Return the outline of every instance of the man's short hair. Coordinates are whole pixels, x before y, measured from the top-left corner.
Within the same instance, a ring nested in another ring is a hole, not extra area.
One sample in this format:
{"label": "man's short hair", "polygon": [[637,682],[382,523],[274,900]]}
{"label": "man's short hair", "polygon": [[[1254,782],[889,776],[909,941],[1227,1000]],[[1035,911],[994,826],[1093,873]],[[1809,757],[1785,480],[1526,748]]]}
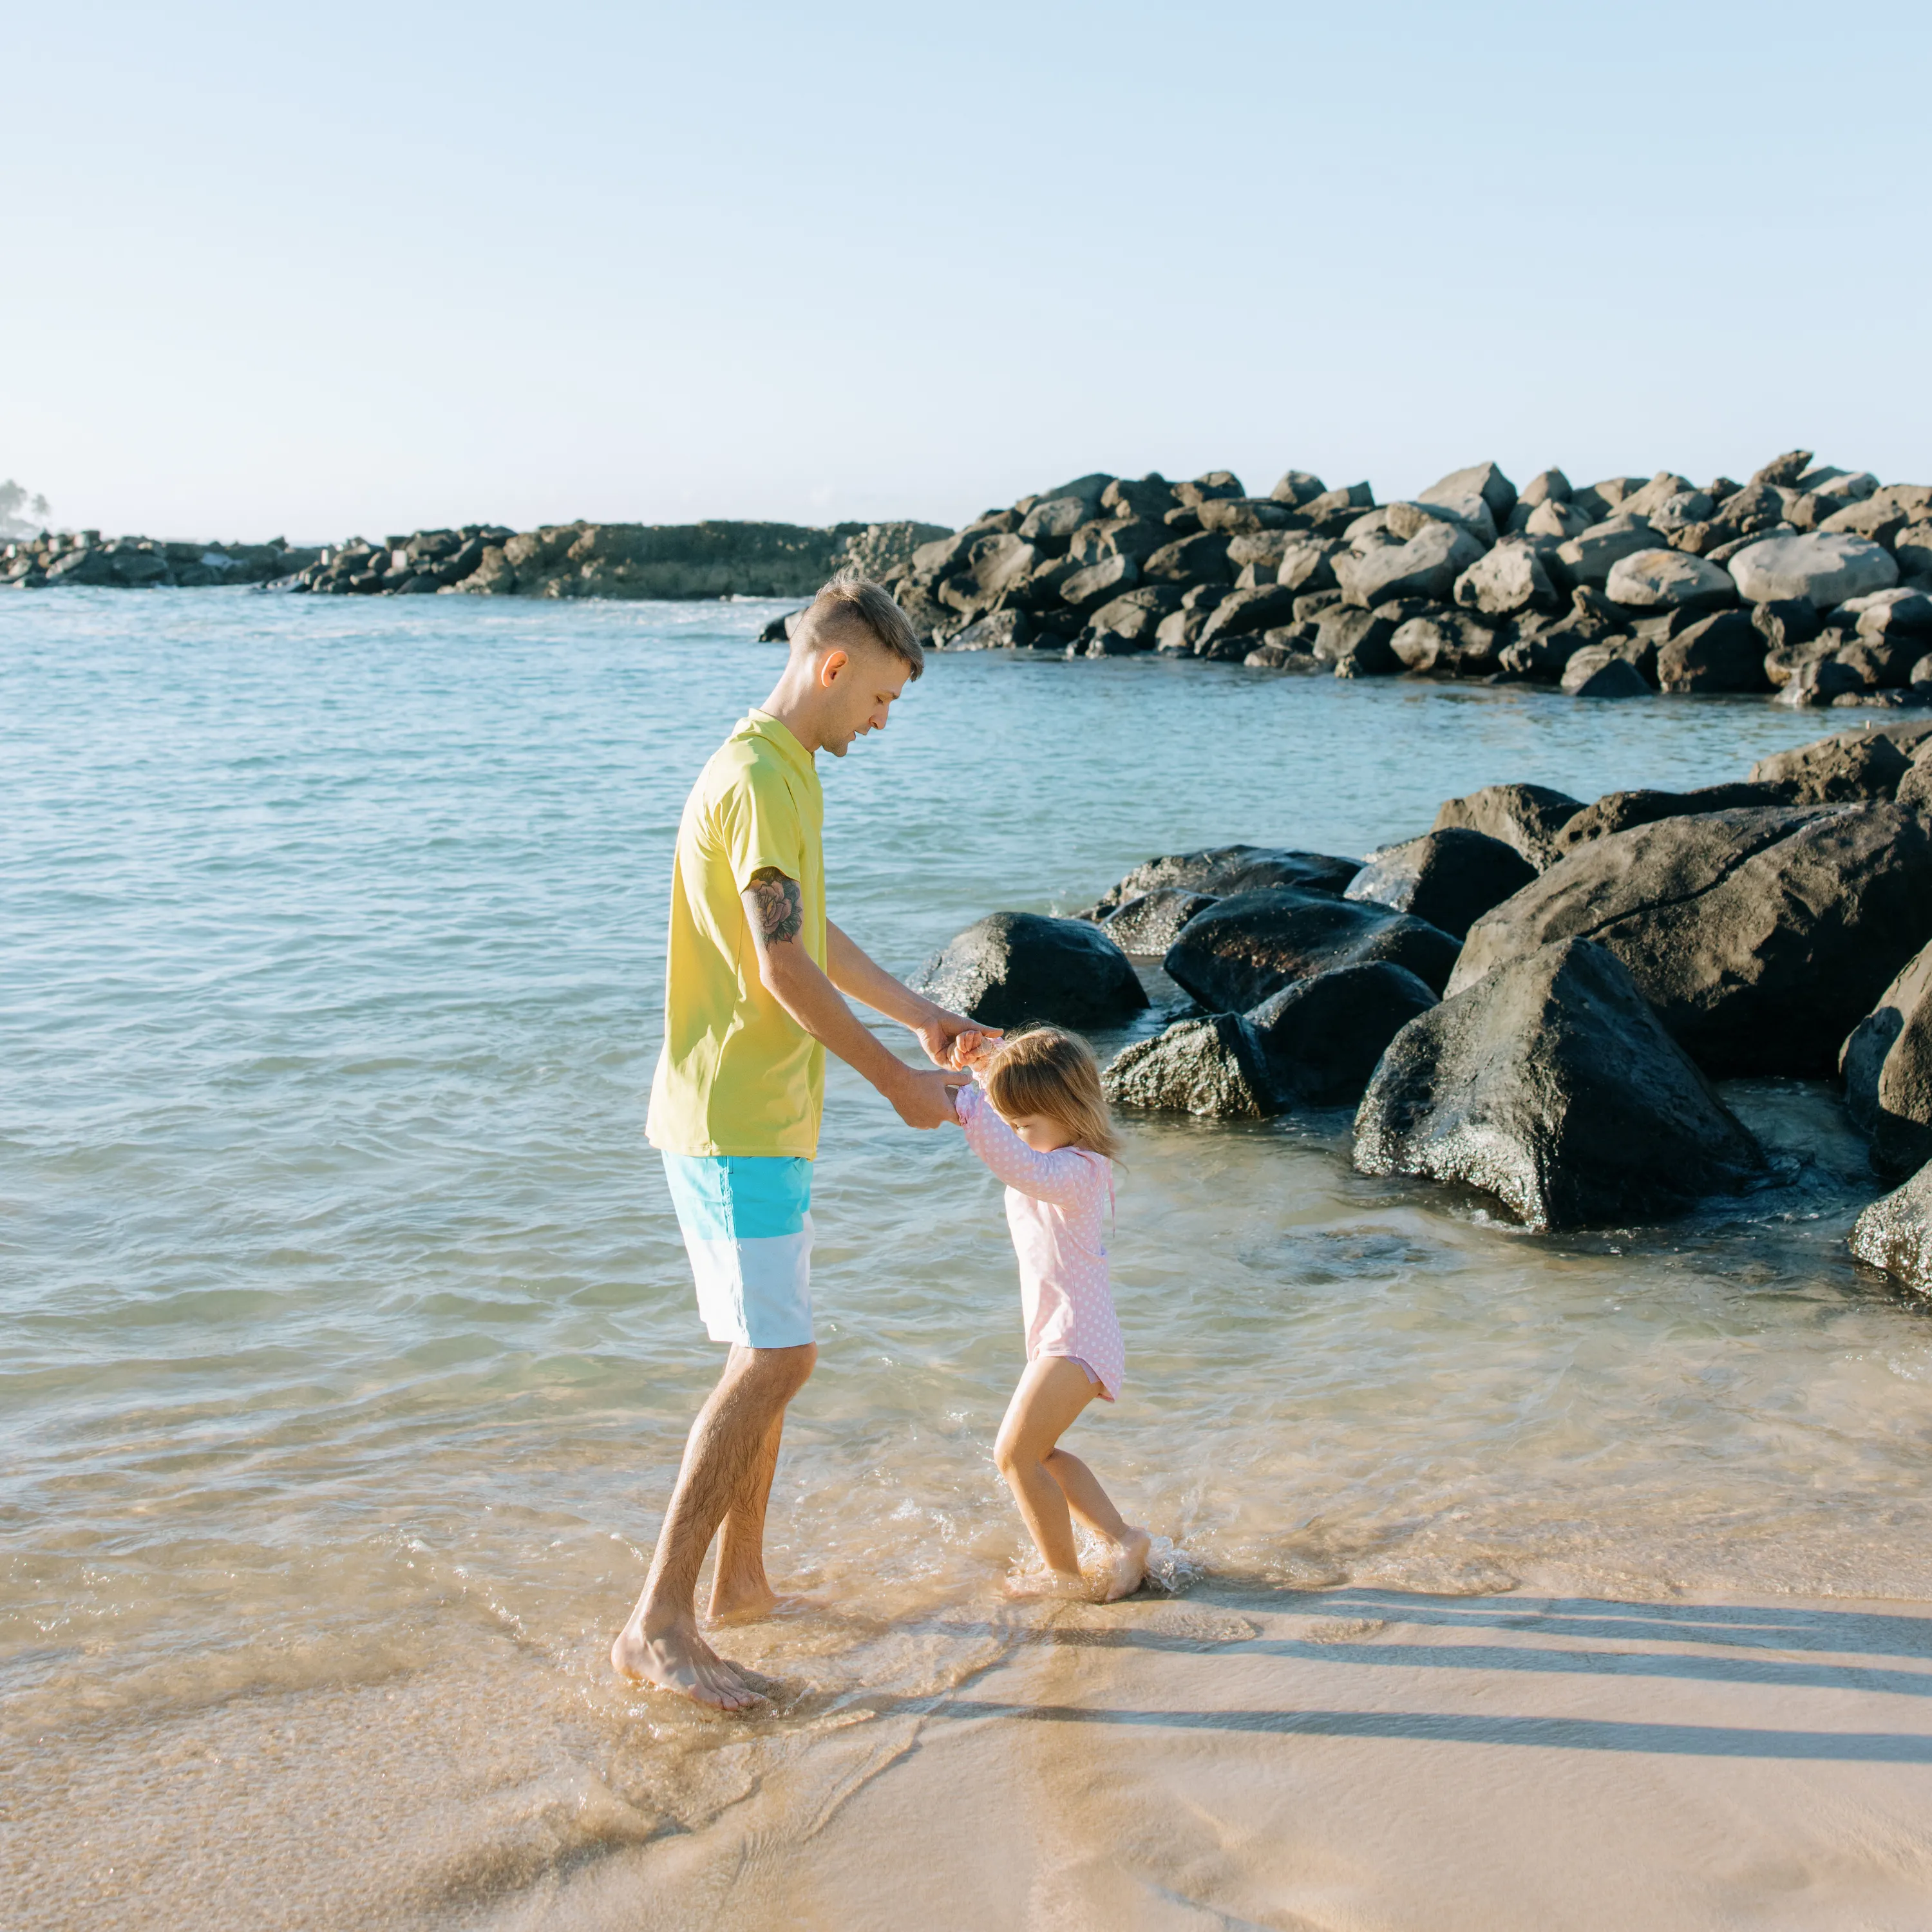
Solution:
{"label": "man's short hair", "polygon": [[884,586],[860,574],[856,569],[846,569],[836,574],[818,592],[800,620],[790,640],[794,650],[809,650],[832,642],[839,632],[862,628],[874,641],[906,664],[913,680],[921,676],[924,667],[924,651],[909,620]]}

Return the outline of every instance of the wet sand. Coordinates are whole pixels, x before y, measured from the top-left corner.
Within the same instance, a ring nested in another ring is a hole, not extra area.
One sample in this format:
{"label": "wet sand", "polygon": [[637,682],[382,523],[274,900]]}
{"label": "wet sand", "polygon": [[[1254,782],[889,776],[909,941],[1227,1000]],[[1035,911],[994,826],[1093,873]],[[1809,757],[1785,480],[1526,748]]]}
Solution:
{"label": "wet sand", "polygon": [[1932,1616],[1918,1604],[1634,1603],[1517,1596],[1445,1599],[1359,1588],[1298,1594],[1208,1586],[1179,1600],[1059,1610],[1029,1642],[942,1696],[882,1701],[802,1780],[774,1780],[698,1830],[636,1846],[543,1889],[493,1922],[528,1927],[1149,1928],[1922,1928],[1932,1918]]}

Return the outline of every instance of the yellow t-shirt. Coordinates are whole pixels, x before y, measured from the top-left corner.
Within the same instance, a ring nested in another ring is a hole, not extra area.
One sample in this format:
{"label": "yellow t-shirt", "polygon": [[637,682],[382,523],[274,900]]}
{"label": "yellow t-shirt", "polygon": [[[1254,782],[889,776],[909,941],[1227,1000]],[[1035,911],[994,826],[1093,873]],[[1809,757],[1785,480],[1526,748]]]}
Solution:
{"label": "yellow t-shirt", "polygon": [[824,798],[812,757],[777,718],[753,709],[706,764],[684,807],[676,848],[669,927],[664,1043],[654,1078],[646,1133],[659,1150],[688,1155],[814,1156],[823,1102],[824,1052],[764,988],[741,895],[759,868],[775,866],[800,885],[803,924],[800,940],[822,970],[826,958],[826,924],[821,844]]}

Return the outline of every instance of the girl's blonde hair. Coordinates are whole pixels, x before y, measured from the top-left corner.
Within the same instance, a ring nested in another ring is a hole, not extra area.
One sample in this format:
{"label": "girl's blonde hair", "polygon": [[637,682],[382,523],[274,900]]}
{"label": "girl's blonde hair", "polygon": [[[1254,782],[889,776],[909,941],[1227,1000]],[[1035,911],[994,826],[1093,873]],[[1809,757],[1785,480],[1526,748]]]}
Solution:
{"label": "girl's blonde hair", "polygon": [[1117,1156],[1120,1145],[1100,1082],[1099,1068],[1090,1047],[1081,1036],[1057,1027],[1040,1024],[995,1042],[995,1055],[984,1079],[987,1096],[1000,1114],[1009,1119],[1032,1114],[1048,1116],[1070,1131],[1075,1144],[1111,1159]]}

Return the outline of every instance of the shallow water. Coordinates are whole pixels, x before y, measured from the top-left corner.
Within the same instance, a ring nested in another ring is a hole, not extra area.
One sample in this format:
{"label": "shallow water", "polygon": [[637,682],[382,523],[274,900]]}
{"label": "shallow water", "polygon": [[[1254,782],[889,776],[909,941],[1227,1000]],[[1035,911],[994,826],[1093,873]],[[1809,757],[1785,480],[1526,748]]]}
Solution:
{"label": "shallow water", "polygon": [[[833,1070],[816,1204],[821,1366],[794,1412],[772,1508],[774,1568],[826,1605],[743,1639],[792,1713],[781,1728],[692,1725],[610,1685],[602,1653],[636,1588],[688,1420],[715,1371],[642,1120],[660,1004],[662,911],[676,815],[698,765],[776,671],[762,606],[578,606],[59,592],[0,605],[0,706],[8,751],[0,1087],[0,1685],[1,1860],[25,1924],[152,1922],[220,1886],[206,1923],[416,1923],[488,1918],[589,1854],[699,1821],[777,1777],[808,1814],[880,1749],[856,1693],[931,1694],[986,1666],[1030,1627],[997,1593],[1020,1534],[988,1452],[1019,1358],[1017,1299],[994,1185],[951,1136],[909,1135],[856,1079]],[[1932,1597],[1932,1516],[1924,1485],[1932,1326],[1845,1254],[1844,1233],[1876,1185],[1828,1093],[1762,1082],[1732,1096],[1786,1162],[1778,1186],[1672,1226],[1539,1238],[1498,1225],[1476,1198],[1353,1173],[1343,1114],[1245,1126],[1131,1125],[1114,1254],[1130,1364],[1126,1398],[1078,1435],[1121,1502],[1165,1539],[1164,1573],[1304,1586]],[[1712,782],[1839,724],[1740,700],[1585,704],[1538,692],[1280,678],[1234,668],[940,656],[887,730],[828,770],[828,872],[839,921],[899,970],[985,910],[1076,906],[1150,854],[1242,838],[1353,854],[1426,828],[1440,799],[1501,778],[1600,790]]]}

